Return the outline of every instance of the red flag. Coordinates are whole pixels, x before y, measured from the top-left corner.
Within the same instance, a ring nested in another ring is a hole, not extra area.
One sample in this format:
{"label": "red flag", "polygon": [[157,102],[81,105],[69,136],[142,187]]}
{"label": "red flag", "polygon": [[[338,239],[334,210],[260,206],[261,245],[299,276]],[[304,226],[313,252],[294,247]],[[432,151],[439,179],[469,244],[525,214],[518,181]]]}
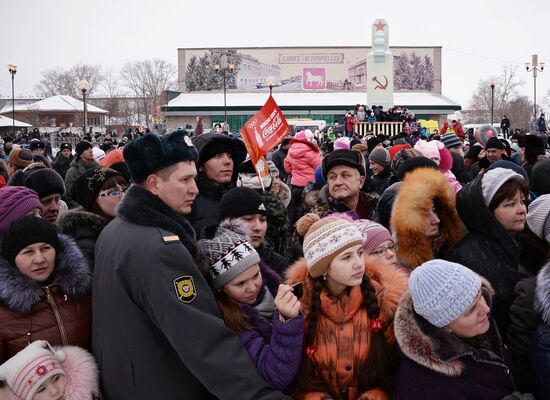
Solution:
{"label": "red flag", "polygon": [[288,130],[288,124],[281,111],[272,96],[270,96],[264,106],[250,119],[245,123],[240,132],[252,161],[256,165],[262,156],[279,144],[287,134]]}

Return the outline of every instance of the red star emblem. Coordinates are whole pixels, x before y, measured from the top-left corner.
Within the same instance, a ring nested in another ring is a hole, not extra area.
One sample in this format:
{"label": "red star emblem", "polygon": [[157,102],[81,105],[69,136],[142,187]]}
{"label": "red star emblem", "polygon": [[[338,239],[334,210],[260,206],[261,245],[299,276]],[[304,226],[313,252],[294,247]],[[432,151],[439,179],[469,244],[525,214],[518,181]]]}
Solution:
{"label": "red star emblem", "polygon": [[376,31],[384,31],[384,28],[386,24],[382,23],[382,21],[378,21],[378,23],[374,25],[376,27]]}

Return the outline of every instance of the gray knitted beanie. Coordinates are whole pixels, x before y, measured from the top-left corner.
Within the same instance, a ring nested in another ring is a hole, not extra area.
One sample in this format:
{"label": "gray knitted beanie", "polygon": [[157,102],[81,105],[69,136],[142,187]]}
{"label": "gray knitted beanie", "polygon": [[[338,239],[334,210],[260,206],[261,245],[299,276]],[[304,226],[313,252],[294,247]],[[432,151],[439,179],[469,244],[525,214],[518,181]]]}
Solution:
{"label": "gray knitted beanie", "polygon": [[369,161],[371,161],[380,165],[384,167],[386,167],[390,165],[391,160],[389,152],[384,148],[376,148],[370,153],[369,157]]}
{"label": "gray knitted beanie", "polygon": [[502,185],[509,180],[518,177],[522,179],[524,178],[521,175],[509,169],[501,168],[497,168],[488,170],[483,174],[482,179],[482,190],[484,201],[486,206],[489,207],[493,198]]}
{"label": "gray knitted beanie", "polygon": [[536,234],[540,238],[550,243],[550,194],[546,194],[539,197],[529,204],[527,218],[527,223],[532,232]]}
{"label": "gray knitted beanie", "polygon": [[482,283],[480,277],[469,269],[459,264],[439,259],[435,259],[424,263],[412,271],[408,283],[409,291],[411,295],[415,312],[423,317],[433,325],[440,328],[446,326],[461,316],[471,305],[480,290]]}

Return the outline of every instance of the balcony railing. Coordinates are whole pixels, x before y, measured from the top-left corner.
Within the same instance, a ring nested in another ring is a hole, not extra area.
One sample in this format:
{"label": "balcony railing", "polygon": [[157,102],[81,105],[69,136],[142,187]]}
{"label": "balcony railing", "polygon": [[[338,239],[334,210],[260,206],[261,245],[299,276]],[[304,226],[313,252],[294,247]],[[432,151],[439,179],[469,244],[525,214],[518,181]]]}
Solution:
{"label": "balcony railing", "polygon": [[383,134],[387,136],[394,136],[398,134],[402,131],[403,127],[403,122],[358,122],[354,124],[354,132],[359,136],[365,136],[369,132],[375,133],[373,135]]}

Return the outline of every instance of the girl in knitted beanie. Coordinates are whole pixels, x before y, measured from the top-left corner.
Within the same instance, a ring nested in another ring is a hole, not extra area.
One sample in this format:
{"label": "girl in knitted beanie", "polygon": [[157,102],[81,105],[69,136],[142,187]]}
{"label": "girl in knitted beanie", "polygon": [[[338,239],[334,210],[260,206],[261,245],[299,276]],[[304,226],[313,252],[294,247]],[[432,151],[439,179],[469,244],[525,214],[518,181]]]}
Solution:
{"label": "girl in knitted beanie", "polygon": [[281,278],[263,262],[249,240],[245,226],[234,219],[224,221],[218,226],[207,227],[203,231],[204,238],[198,242],[208,260],[211,284],[226,325],[236,333],[247,350],[261,377],[276,388],[282,390],[289,386],[299,369],[303,338],[303,316],[300,312],[300,302],[290,285],[281,284]]}
{"label": "girl in knitted beanie", "polygon": [[335,217],[320,218],[314,214],[307,214],[297,222],[297,229],[305,235],[303,246],[305,258],[297,261],[286,273],[291,284],[299,282],[303,284],[302,310],[305,317],[304,351],[300,371],[291,389],[291,395],[296,399],[309,399],[383,400],[391,398],[392,377],[395,372],[392,327],[393,315],[400,297],[406,288],[407,277],[402,271],[377,264],[366,265],[363,247],[363,235],[351,222]]}

